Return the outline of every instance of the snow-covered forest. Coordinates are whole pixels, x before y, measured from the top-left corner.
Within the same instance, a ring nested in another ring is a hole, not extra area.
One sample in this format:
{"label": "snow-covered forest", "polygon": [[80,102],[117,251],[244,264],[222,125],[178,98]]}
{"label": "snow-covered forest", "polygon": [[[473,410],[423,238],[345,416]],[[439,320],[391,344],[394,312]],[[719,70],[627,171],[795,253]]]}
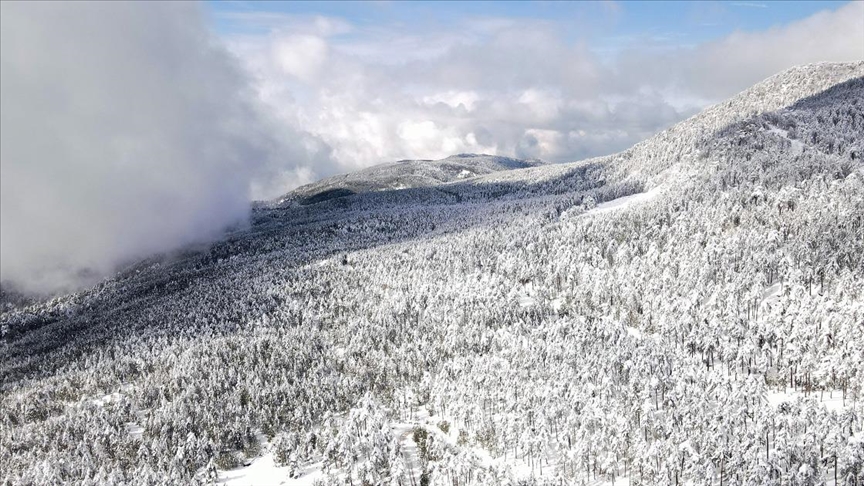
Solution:
{"label": "snow-covered forest", "polygon": [[571,164],[482,171],[423,187],[285,198],[254,207],[251,227],[234,231],[218,244],[145,261],[88,290],[40,303],[4,295],[0,357],[0,480],[5,484],[95,484],[544,485],[632,484],[755,485],[864,484],[864,64],[806,65],[780,74],[620,154]]}

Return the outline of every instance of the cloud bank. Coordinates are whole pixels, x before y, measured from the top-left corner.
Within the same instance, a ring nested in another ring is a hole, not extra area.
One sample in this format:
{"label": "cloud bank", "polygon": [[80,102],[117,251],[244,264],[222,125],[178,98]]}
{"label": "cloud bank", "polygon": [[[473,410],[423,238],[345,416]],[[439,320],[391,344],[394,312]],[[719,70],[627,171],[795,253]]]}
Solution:
{"label": "cloud bank", "polygon": [[458,152],[483,152],[514,156],[537,157],[558,163],[619,151],[771,75],[798,64],[823,61],[846,61],[864,58],[864,3],[854,2],[835,11],[827,10],[799,21],[760,32],[737,32],[715,41],[694,45],[674,32],[635,38],[610,50],[597,48],[605,42],[602,26],[612,27],[619,12],[610,9],[609,18],[595,18],[599,26],[527,19],[464,18],[452,24],[427,23],[420,17],[414,25],[353,25],[345,19],[254,13],[232,13],[233,20],[270,28],[266,35],[236,35],[229,39],[231,49],[238,53],[255,75],[262,99],[280,113],[282,118],[316,134],[330,146],[341,170],[348,171],[385,161],[409,158],[438,158]]}
{"label": "cloud bank", "polygon": [[176,2],[2,2],[0,53],[2,84],[2,147],[0,154],[0,271],[3,283],[29,292],[54,292],[90,283],[134,259],[216,237],[228,226],[242,223],[247,216],[251,191],[267,192],[271,181],[297,180],[310,165],[326,167],[329,155],[315,138],[273,121],[263,114],[239,64],[208,31],[199,5]]}

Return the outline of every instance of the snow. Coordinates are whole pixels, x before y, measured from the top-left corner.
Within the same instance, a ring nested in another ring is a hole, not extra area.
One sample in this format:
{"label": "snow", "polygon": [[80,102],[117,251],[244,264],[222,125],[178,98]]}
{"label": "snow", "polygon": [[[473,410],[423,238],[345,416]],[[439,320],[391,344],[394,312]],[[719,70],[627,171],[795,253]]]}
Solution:
{"label": "snow", "polygon": [[516,300],[519,306],[523,308],[532,307],[538,304],[538,300],[535,296],[536,292],[533,283],[528,282],[513,290],[517,293]]}
{"label": "snow", "polygon": [[659,195],[662,187],[658,186],[648,191],[628,196],[621,197],[616,199],[599,204],[594,208],[584,213],[585,214],[601,214],[606,213],[620,209],[623,209],[633,205],[646,202],[655,198]]}
{"label": "snow", "polygon": [[[316,481],[325,479],[322,469],[323,461],[319,460],[298,466],[300,473],[295,479],[289,476],[290,470],[289,466],[276,466],[273,454],[269,449],[269,443],[265,442],[261,446],[265,453],[251,462],[248,466],[226,471],[220,471],[217,484],[229,486],[312,486]],[[413,439],[413,431],[415,427],[420,426],[429,419],[429,414],[423,407],[413,413],[408,422],[396,423],[391,426],[393,435],[399,440],[404,454],[406,467],[406,475],[413,475],[414,481],[407,484],[414,484],[419,481],[421,472],[416,443]],[[424,427],[429,431],[438,430],[433,427]]]}
{"label": "snow", "polygon": [[[473,466],[489,470],[507,471],[516,484],[534,479],[548,480],[555,481],[560,471],[560,465],[559,460],[563,452],[556,447],[551,438],[546,445],[547,451],[542,460],[536,458],[533,465],[523,458],[516,458],[512,453],[495,457],[487,450],[477,446],[462,447],[473,456]],[[418,424],[428,431],[430,435],[434,435],[451,446],[456,447],[460,429],[456,420],[446,415],[435,419],[428,419],[425,424]],[[630,484],[627,476],[621,475],[623,468],[619,468],[614,480],[599,477],[589,480],[587,484],[592,486],[621,485]],[[449,433],[444,433],[435,423],[441,420],[445,420],[450,424]]]}
{"label": "snow", "polygon": [[393,434],[397,437],[401,447],[406,467],[405,471],[408,478],[408,484],[414,484],[418,483],[422,472],[417,445],[413,439],[413,429],[418,426],[422,420],[428,418],[428,414],[425,409],[419,409],[413,416],[411,422],[393,424]]}
{"label": "snow", "polygon": [[475,177],[503,172],[512,172],[520,169],[546,166],[544,162],[532,159],[514,159],[500,156],[467,154],[459,154],[439,160],[406,160],[369,167],[353,173],[339,175],[317,181],[297,188],[288,194],[274,201],[280,204],[324,194],[330,191],[349,191],[343,195],[349,194],[387,191],[421,187],[436,186],[453,182],[458,182]]}
{"label": "snow", "polygon": [[92,399],[92,403],[97,406],[101,407],[113,401],[119,401],[122,396],[119,392],[113,392],[115,393],[108,394],[100,398]]}
{"label": "snow", "polygon": [[779,137],[787,139],[791,142],[792,152],[795,156],[804,152],[804,144],[799,140],[790,138],[787,130],[780,129],[780,128],[772,125],[768,132],[779,136]]}
{"label": "snow", "polygon": [[803,390],[786,388],[782,391],[776,391],[769,393],[767,398],[769,404],[776,408],[783,403],[790,403],[799,400],[806,401],[808,400],[823,404],[828,411],[841,412],[853,405],[853,401],[849,399],[844,400],[842,390],[835,390],[823,392],[815,391],[806,396]]}
{"label": "snow", "polygon": [[642,334],[641,330],[637,329],[638,328],[628,326],[626,329],[628,335],[637,339],[641,339],[642,338]]}
{"label": "snow", "polygon": [[550,303],[551,308],[556,312],[560,312],[563,307],[564,307],[565,303],[565,299],[560,297],[556,297],[558,298],[553,299]]}
{"label": "snow", "polygon": [[766,304],[770,304],[777,301],[782,294],[782,283],[775,283],[764,290],[762,296],[760,303],[759,302],[760,307]]}
{"label": "snow", "polygon": [[302,466],[298,478],[289,478],[289,467],[276,466],[272,451],[261,456],[255,459],[248,466],[227,471],[220,471],[220,478],[216,484],[231,486],[312,486],[317,479],[323,478],[320,461]]}
{"label": "snow", "polygon": [[134,438],[139,438],[143,435],[143,431],[144,431],[143,427],[138,424],[133,422],[126,423],[126,429],[130,436]]}
{"label": "snow", "polygon": [[592,486],[613,486],[617,485],[620,486],[632,484],[629,479],[629,477],[623,476],[619,477],[616,477],[614,481],[608,480],[596,479],[587,483]]}
{"label": "snow", "polygon": [[520,307],[524,308],[534,306],[536,302],[536,300],[532,297],[525,295],[521,295],[517,300]]}

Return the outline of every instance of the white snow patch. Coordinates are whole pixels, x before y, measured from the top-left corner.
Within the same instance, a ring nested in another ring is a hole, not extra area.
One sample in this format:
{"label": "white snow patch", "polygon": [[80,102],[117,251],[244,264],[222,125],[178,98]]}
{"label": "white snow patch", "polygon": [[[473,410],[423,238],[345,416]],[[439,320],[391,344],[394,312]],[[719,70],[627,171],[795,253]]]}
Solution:
{"label": "white snow patch", "polygon": [[761,300],[759,304],[761,306],[765,304],[769,304],[777,301],[782,293],[782,283],[775,283],[764,290],[762,296]]}
{"label": "white snow patch", "polygon": [[[531,465],[524,457],[517,458],[512,455],[493,457],[488,450],[476,446],[460,447],[464,451],[470,453],[474,460],[473,465],[485,469],[492,469],[501,472],[505,471],[517,482],[530,479],[553,480],[559,470],[561,453],[550,440],[546,445],[548,449],[542,460],[535,459]],[[460,430],[457,422],[450,417],[443,416],[450,424],[450,431],[447,435],[439,428],[433,424],[424,427],[430,434],[434,434],[453,447],[458,447],[457,440]],[[593,485],[613,484],[599,479],[587,483]],[[626,484],[626,478],[617,477],[615,483],[621,485]]]}
{"label": "white snow patch", "polygon": [[416,425],[412,423],[401,423],[393,425],[393,433],[399,442],[403,455],[405,466],[405,477],[401,478],[408,484],[418,484],[422,473],[421,465],[417,445],[413,439],[413,430]]}
{"label": "white snow patch", "polygon": [[[219,471],[219,479],[216,484],[231,486],[312,486],[317,481],[326,479],[322,470],[323,460],[320,459],[298,466],[299,473],[296,478],[290,478],[290,466],[277,466],[269,444],[261,437],[262,445],[265,452],[262,456],[254,459],[248,466],[226,471]],[[392,433],[401,443],[406,465],[406,484],[419,484],[421,470],[417,447],[413,440],[413,433],[414,427],[429,419],[428,411],[421,407],[415,411],[410,418],[410,422],[392,424]],[[413,480],[407,475],[413,475]]]}
{"label": "white snow patch", "polygon": [[627,476],[615,477],[614,482],[610,480],[596,479],[587,483],[591,486],[623,486],[632,484]]}
{"label": "white snow patch", "polygon": [[533,306],[536,304],[536,300],[532,297],[525,295],[520,295],[517,300],[519,304],[519,306],[524,308]]}
{"label": "white snow patch", "polygon": [[291,478],[289,474],[290,468],[286,466],[282,467],[275,465],[274,454],[270,452],[253,460],[249,466],[227,471],[220,471],[220,477],[216,484],[231,486],[312,486],[315,481],[324,476],[321,470],[322,462],[316,462],[299,467],[300,472],[297,478]]}
{"label": "white snow patch", "polygon": [[109,403],[119,401],[122,396],[119,392],[114,392],[106,395],[101,398],[92,399],[92,402],[97,406],[101,407]]}
{"label": "white snow patch", "polygon": [[767,132],[777,135],[790,141],[791,142],[792,152],[795,156],[804,152],[804,144],[799,140],[790,138],[787,130],[779,129],[781,128],[771,125]]}
{"label": "white snow patch", "polygon": [[126,423],[126,430],[129,435],[134,438],[139,438],[143,435],[143,431],[144,431],[143,427],[138,424],[133,422]]}
{"label": "white snow patch", "polygon": [[550,307],[556,312],[560,312],[562,308],[563,308],[565,304],[565,300],[561,297],[557,297],[550,302]]}
{"label": "white snow patch", "polygon": [[630,206],[648,201],[655,198],[661,191],[661,187],[659,186],[648,191],[619,198],[599,204],[594,208],[584,213],[585,214],[600,214],[610,212],[619,209],[626,208]]}
{"label": "white snow patch", "polygon": [[775,391],[768,394],[767,398],[769,404],[776,408],[783,403],[790,403],[799,400],[808,400],[820,403],[825,406],[828,411],[841,412],[853,405],[853,401],[848,398],[844,401],[842,390],[824,391],[826,392],[815,391],[806,396],[802,390],[786,388],[782,391]]}

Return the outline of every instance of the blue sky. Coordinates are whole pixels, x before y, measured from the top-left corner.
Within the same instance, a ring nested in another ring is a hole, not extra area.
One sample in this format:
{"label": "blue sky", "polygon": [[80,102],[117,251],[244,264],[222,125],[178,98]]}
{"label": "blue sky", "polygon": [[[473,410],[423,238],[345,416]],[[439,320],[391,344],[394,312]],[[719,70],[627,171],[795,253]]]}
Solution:
{"label": "blue sky", "polygon": [[[693,45],[717,39],[736,31],[759,31],[779,27],[827,9],[834,10],[847,3],[835,1],[772,1],[744,0],[723,2],[701,1],[697,2],[665,1],[630,2],[490,1],[475,2],[463,1],[358,1],[294,2],[210,1],[206,4],[216,31],[224,36],[265,33],[273,27],[274,23],[250,21],[246,18],[238,18],[233,14],[267,13],[298,16],[324,16],[342,19],[360,28],[415,26],[419,29],[446,28],[470,18],[501,18],[549,21],[564,29],[570,40],[587,42],[597,51],[612,50],[646,42],[656,45]],[[342,34],[346,41],[355,36],[356,31]]]}

